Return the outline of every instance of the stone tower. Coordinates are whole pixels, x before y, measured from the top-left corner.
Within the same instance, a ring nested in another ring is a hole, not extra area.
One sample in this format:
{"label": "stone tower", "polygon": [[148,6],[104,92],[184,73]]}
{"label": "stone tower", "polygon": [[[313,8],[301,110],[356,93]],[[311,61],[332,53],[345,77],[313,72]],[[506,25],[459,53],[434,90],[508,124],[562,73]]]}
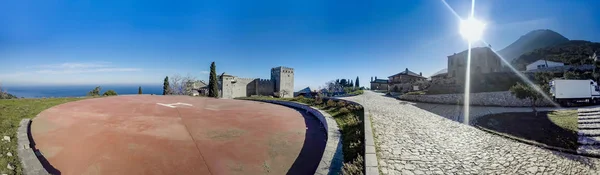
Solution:
{"label": "stone tower", "polygon": [[274,88],[274,92],[277,93],[284,98],[291,98],[293,97],[294,87],[294,70],[295,69],[281,66],[279,67],[272,68],[271,73],[271,79],[273,82]]}

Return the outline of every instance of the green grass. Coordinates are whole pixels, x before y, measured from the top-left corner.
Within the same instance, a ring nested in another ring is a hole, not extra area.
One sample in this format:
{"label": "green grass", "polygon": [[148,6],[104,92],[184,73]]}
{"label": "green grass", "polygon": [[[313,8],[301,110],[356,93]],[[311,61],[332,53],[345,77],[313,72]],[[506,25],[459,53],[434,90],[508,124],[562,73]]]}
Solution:
{"label": "green grass", "polygon": [[562,111],[540,112],[539,111],[537,116],[532,112],[506,113],[488,115],[481,117],[475,121],[475,125],[479,126],[491,131],[529,142],[572,150],[576,150],[578,146],[577,139],[578,139],[577,130],[577,110],[560,110]]}
{"label": "green grass", "polygon": [[[0,137],[7,136],[11,138],[11,142],[0,141],[0,152],[3,156],[0,156],[0,173],[11,174],[22,174],[22,168],[16,152],[17,143],[16,132],[21,119],[29,118],[33,118],[42,111],[56,105],[73,101],[81,100],[83,98],[49,98],[45,99],[6,99],[0,100]],[[7,167],[7,163],[10,163],[15,169],[10,171]],[[14,156],[10,157],[5,154],[10,151]]]}
{"label": "green grass", "polygon": [[577,118],[578,114],[577,110],[564,110],[560,111],[554,111],[550,113],[547,114],[548,118],[555,124],[563,128],[567,129],[576,133],[578,130],[578,122]]}
{"label": "green grass", "polygon": [[364,115],[364,109],[358,105],[351,105],[342,100],[333,100],[330,102],[323,100],[322,102],[318,102],[314,99],[301,97],[291,98],[281,98],[259,97],[238,98],[238,99],[253,100],[269,100],[292,101],[310,105],[326,112],[334,118],[339,128],[342,135],[342,148],[344,156],[344,163],[343,174],[362,174],[364,169],[363,165],[364,145],[363,141],[364,135],[363,127]]}

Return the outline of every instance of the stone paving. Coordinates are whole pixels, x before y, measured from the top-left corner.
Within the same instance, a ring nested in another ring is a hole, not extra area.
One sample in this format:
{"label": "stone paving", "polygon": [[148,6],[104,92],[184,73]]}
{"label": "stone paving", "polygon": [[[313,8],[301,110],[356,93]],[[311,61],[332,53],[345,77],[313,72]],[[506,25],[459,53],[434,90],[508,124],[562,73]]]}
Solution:
{"label": "stone paving", "polygon": [[[421,105],[404,102],[366,90],[364,95],[342,98],[360,103],[370,112],[377,144],[380,170],[384,174],[600,174],[600,159],[558,152],[521,143],[485,132],[470,126],[456,122],[449,119],[460,119],[461,108],[448,105]],[[473,107],[471,111],[471,115],[481,115],[494,112],[507,112],[525,110],[524,108],[490,109]],[[437,108],[439,112],[432,112]]]}

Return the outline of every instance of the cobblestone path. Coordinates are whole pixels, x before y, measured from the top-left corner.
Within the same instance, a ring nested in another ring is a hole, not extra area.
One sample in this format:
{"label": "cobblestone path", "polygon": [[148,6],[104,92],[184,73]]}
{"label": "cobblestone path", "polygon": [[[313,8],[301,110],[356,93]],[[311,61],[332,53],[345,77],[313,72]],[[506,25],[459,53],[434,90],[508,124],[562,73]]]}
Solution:
{"label": "cobblestone path", "polygon": [[[383,174],[600,174],[600,159],[586,157],[553,151],[517,142],[479,130],[473,127],[459,123],[437,114],[411,104],[387,97],[382,94],[369,91],[365,91],[364,95],[342,98],[360,103],[370,112],[378,149],[379,166]],[[462,109],[450,109],[457,113]]]}

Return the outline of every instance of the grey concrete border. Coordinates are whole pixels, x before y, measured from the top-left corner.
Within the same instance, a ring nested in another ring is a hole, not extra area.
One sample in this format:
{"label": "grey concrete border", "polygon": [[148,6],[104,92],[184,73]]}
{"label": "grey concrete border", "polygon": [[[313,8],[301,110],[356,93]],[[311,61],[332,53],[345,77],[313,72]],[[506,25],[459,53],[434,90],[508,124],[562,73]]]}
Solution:
{"label": "grey concrete border", "polygon": [[370,114],[363,106],[364,112],[364,132],[365,154],[365,174],[368,175],[379,175],[378,162],[376,151],[375,139],[374,141],[372,126],[370,118],[371,118]]}
{"label": "grey concrete border", "polygon": [[363,108],[364,112],[363,124],[364,134],[364,147],[365,155],[363,155],[364,159],[364,167],[365,175],[379,175],[378,162],[376,150],[375,139],[374,141],[372,126],[370,118],[370,114],[366,108],[360,104],[352,101],[336,98],[332,99],[338,100],[342,100],[347,103],[355,105],[359,105]]}
{"label": "grey concrete border", "polygon": [[20,121],[20,125],[17,131],[17,137],[18,141],[17,149],[17,153],[21,163],[23,174],[28,175],[49,175],[49,174],[42,164],[39,159],[36,155],[41,155],[38,150],[32,149],[32,144],[29,139],[29,130],[31,122],[31,119],[23,119]]}
{"label": "grey concrete border", "polygon": [[308,111],[311,114],[317,118],[323,126],[326,131],[327,135],[327,140],[324,152],[320,162],[316,170],[315,174],[320,175],[337,174],[341,174],[341,170],[343,166],[343,162],[342,137],[341,133],[334,118],[327,113],[316,108],[303,104],[295,102],[286,101],[270,100],[258,100],[252,99],[252,101],[265,102]]}

